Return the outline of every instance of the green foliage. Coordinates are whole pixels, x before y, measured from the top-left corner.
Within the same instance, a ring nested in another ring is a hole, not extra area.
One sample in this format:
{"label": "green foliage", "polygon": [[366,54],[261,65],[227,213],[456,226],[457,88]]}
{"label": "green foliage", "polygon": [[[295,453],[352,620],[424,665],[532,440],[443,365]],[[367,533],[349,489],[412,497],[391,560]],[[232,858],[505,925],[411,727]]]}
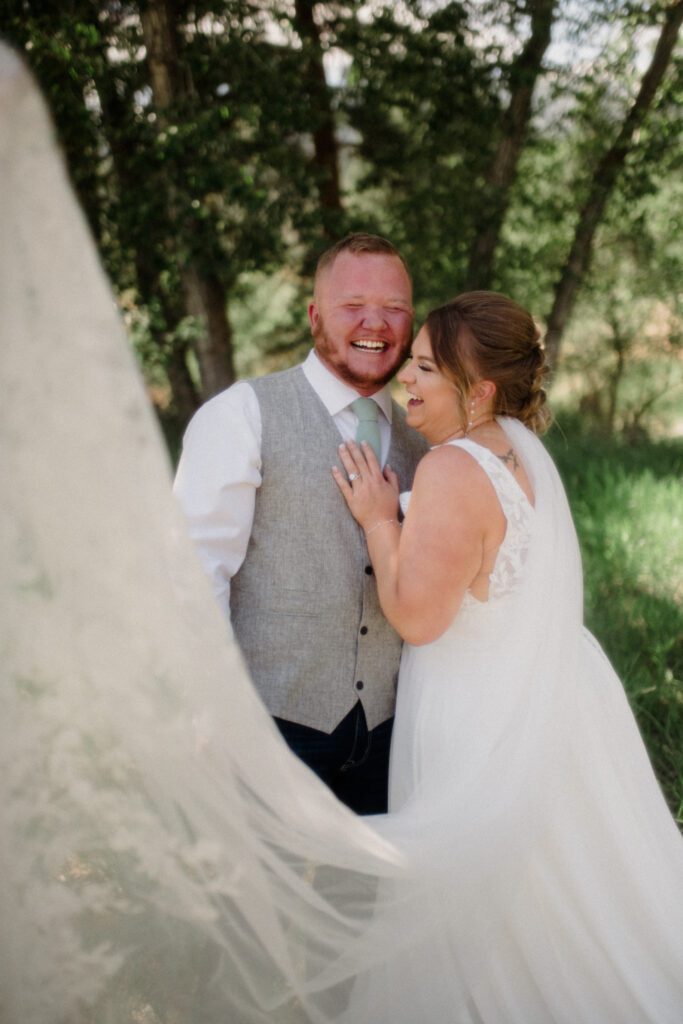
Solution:
{"label": "green foliage", "polygon": [[493,129],[500,113],[500,97],[494,82],[494,70],[471,45],[467,7],[459,2],[433,6],[411,4],[412,19],[404,18],[391,5],[380,9],[369,25],[351,21],[339,39],[353,58],[343,110],[359,137],[352,212],[390,236],[402,249],[413,268],[417,296],[425,309],[453,295],[464,275],[478,210],[472,197],[483,180],[495,135]]}
{"label": "green foliage", "polygon": [[270,275],[257,272],[244,276],[235,295],[232,310],[232,323],[238,343],[238,374],[242,377],[250,377],[284,368],[305,359],[311,340],[306,311],[310,296],[306,293],[299,278],[286,270]]}
{"label": "green foliage", "polygon": [[[315,82],[305,71],[312,40],[301,36],[294,5],[284,0],[212,0],[167,5],[174,18],[181,88],[170,106],[156,110],[141,21],[144,5],[106,0],[0,0],[6,34],[26,55],[52,106],[74,181],[115,287],[134,324],[136,347],[155,392],[165,374],[167,392],[186,374],[197,383],[197,323],[185,301],[183,275],[188,265],[221,284],[235,328],[235,365],[251,373],[296,356],[308,334],[302,312],[316,255],[330,242],[330,231],[377,230],[400,246],[413,270],[418,317],[462,288],[471,248],[490,215],[487,176],[499,140],[517,56],[529,32],[531,4],[509,0],[406,0],[365,5],[353,0],[334,0],[314,8],[321,53],[344,62],[328,78],[327,95],[315,97]],[[680,102],[683,86],[683,64],[677,55],[635,142],[596,237],[594,259],[567,337],[563,386],[594,407],[602,428],[644,431],[668,428],[678,415],[674,390],[680,377],[680,279],[683,272]],[[553,41],[535,92],[533,113],[496,254],[493,286],[512,294],[541,318],[547,314],[597,162],[616,135],[639,84],[667,0],[589,0],[581,4],[557,0]],[[323,210],[313,132],[330,106],[336,120],[343,209]]]}
{"label": "green foliage", "polygon": [[635,446],[581,432],[575,419],[562,415],[547,439],[565,481],[580,540],[584,562],[586,623],[605,649],[625,687],[659,779],[673,812],[683,824],[683,444],[679,441],[642,442]]}
{"label": "green foliage", "polygon": [[[160,379],[166,376],[166,393],[183,401],[177,415],[187,419],[202,392],[201,339],[209,327],[195,315],[202,295],[230,294],[243,274],[276,268],[293,253],[291,242],[294,237],[304,249],[320,242],[320,226],[312,230],[317,202],[313,174],[303,141],[307,130],[307,102],[300,81],[298,56],[292,47],[268,41],[275,8],[232,0],[200,5],[164,5],[176,20],[161,56],[171,86],[160,92],[145,47],[144,6],[76,0],[63,5],[27,0],[4,0],[11,12],[8,35],[25,53],[51,105],[75,185],[97,239],[106,268],[135,325],[135,344],[155,394],[161,394]],[[222,346],[230,330],[214,335]]]}
{"label": "green foliage", "polygon": [[676,174],[657,173],[657,189],[615,196],[597,238],[592,273],[584,288],[566,342],[561,378],[580,393],[583,414],[606,433],[620,431],[627,434],[672,432],[683,412],[683,298],[679,285],[683,268],[683,190]]}
{"label": "green foliage", "polygon": [[511,206],[504,226],[496,261],[496,288],[513,296],[540,318],[545,311],[560,266],[571,243],[576,210],[576,198],[573,186],[576,180],[578,159],[571,136],[534,133],[522,154],[518,177],[513,190]]}

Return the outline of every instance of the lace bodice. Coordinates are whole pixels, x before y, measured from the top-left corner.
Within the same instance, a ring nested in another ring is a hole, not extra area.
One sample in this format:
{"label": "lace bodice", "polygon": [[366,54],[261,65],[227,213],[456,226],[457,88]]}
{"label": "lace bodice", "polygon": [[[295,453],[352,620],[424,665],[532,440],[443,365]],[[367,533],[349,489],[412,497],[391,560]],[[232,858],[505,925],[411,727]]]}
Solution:
{"label": "lace bodice", "polygon": [[[501,598],[515,591],[522,577],[530,542],[534,517],[534,508],[516,480],[497,455],[486,448],[467,438],[446,442],[464,449],[477,461],[489,478],[494,488],[507,522],[506,533],[498,551],[493,569],[490,575],[488,602]],[[410,497],[410,491],[400,494],[401,508],[405,515]],[[467,592],[463,605],[478,605],[483,603]]]}

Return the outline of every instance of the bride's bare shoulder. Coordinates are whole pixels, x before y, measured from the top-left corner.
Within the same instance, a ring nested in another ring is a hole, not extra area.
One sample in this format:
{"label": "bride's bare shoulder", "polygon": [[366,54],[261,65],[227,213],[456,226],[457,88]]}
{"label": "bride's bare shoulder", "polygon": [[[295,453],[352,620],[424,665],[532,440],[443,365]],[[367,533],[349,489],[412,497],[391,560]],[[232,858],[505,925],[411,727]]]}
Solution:
{"label": "bride's bare shoulder", "polygon": [[486,481],[486,476],[476,459],[461,447],[450,444],[444,444],[433,448],[421,459],[415,477],[414,488],[427,485],[459,489],[465,488],[470,490],[472,486]]}
{"label": "bride's bare shoulder", "polygon": [[456,511],[459,518],[466,517],[486,529],[492,516],[497,517],[498,505],[494,491],[488,477],[475,458],[463,449],[453,445],[443,445],[430,450],[420,461],[413,484],[411,504],[419,509],[422,517],[427,516],[432,520],[449,519]]}

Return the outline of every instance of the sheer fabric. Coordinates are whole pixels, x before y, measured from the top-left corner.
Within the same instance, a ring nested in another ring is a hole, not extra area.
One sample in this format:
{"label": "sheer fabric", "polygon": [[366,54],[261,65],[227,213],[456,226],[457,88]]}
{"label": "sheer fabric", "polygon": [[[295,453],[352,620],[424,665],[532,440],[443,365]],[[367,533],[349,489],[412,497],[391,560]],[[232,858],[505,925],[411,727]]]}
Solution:
{"label": "sheer fabric", "polygon": [[561,483],[540,442],[513,420],[503,423],[532,480],[537,502],[521,571],[510,592],[485,605],[468,602],[437,643],[405,650],[400,677],[389,816],[365,822],[354,817],[288,751],[255,694],[170,498],[170,475],[158,434],[87,233],[67,186],[41,101],[21,65],[4,49],[0,56],[0,138],[3,340],[0,421],[6,483],[0,498],[3,603],[0,784],[4,808],[0,838],[1,1006],[10,1024],[101,1022],[298,1022],[546,1024],[550,1022],[680,1022],[683,1010],[683,844],[662,800],[621,688],[599,648],[581,626],[581,573],[577,544]]}
{"label": "sheer fabric", "polygon": [[401,857],[349,811],[288,751],[254,691],[201,570],[171,494],[171,478],[162,443],[86,228],[71,194],[40,96],[18,60],[3,48],[0,61],[0,189],[3,401],[0,406],[4,485],[0,497],[3,606],[0,783],[4,811],[0,842],[1,999],[3,1020],[22,1024],[142,1019],[199,1022],[329,1019],[318,1007],[330,986],[354,971],[379,880],[400,870]]}

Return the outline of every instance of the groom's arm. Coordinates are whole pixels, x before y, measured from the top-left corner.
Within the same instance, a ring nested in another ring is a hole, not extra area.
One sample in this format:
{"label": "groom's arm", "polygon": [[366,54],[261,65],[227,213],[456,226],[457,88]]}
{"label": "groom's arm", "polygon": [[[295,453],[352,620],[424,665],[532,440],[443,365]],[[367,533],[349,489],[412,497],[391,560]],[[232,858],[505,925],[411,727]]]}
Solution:
{"label": "groom's arm", "polygon": [[228,618],[230,614],[230,581],[242,564],[247,550],[252,527],[256,491],[261,483],[261,416],[256,395],[249,384],[238,383],[209,401],[199,409],[188,425],[174,485],[174,492],[186,517],[189,531],[220,606]]}

